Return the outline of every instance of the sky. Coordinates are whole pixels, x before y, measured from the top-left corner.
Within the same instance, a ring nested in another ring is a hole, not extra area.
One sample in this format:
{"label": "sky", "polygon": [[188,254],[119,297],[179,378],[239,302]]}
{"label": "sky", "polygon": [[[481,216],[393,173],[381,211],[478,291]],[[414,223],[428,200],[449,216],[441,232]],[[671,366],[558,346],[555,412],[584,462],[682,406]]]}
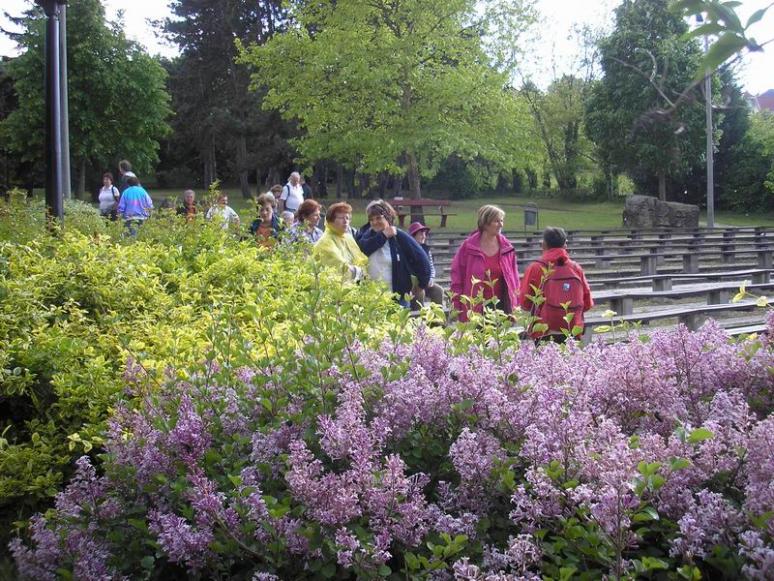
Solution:
{"label": "sky", "polygon": [[[614,22],[613,12],[620,0],[537,0],[537,6],[543,17],[542,37],[529,42],[527,58],[523,71],[540,85],[544,86],[552,79],[566,72],[573,72],[577,46],[572,36],[573,26],[584,25],[604,31],[610,31]],[[159,20],[169,15],[166,2],[162,0],[103,0],[108,18],[114,21],[119,10],[123,10],[126,35],[144,44],[150,53],[173,56],[177,53],[174,47],[164,43],[157,32],[148,24],[148,20]],[[747,54],[738,72],[738,78],[745,89],[756,95],[774,87],[774,42],[763,53]],[[751,28],[751,34],[760,43],[774,38],[774,6],[763,20]],[[1,12],[18,15],[33,4],[32,0],[3,0],[0,10],[0,28],[8,28],[10,24]],[[757,9],[767,6],[772,0],[744,0],[738,11],[743,21]],[[0,34],[0,55],[15,55],[15,45],[4,35]]]}

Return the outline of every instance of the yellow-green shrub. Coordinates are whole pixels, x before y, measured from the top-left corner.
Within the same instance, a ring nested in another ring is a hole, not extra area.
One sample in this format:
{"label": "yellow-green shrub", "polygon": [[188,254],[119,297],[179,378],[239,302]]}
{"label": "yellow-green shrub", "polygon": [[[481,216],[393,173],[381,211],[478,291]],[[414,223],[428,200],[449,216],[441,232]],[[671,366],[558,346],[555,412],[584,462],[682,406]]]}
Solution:
{"label": "yellow-green shrub", "polygon": [[374,284],[343,286],[339,277],[314,269],[303,248],[281,246],[270,252],[202,223],[189,224],[168,214],[144,224],[137,240],[123,238],[121,229],[110,223],[99,233],[88,215],[84,228],[77,217],[68,220],[66,232],[47,233],[33,208],[18,205],[0,207],[0,362],[2,366],[0,390],[0,527],[39,508],[65,483],[73,458],[98,449],[110,407],[122,398],[130,398],[124,379],[127,359],[142,365],[149,386],[161,384],[166,369],[188,369],[202,363],[231,340],[238,341],[242,360],[249,365],[251,354],[280,352],[285,359],[303,344],[304,338],[314,333],[342,339],[323,342],[326,352],[319,354],[319,365],[330,365],[346,345],[396,332],[403,317],[391,299]]}

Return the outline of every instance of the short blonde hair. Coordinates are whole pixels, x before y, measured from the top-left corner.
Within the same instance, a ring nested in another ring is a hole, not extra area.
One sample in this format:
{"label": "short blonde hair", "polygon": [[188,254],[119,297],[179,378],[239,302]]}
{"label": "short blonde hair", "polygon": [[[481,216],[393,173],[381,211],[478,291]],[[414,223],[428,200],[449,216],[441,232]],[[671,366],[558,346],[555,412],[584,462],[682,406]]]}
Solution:
{"label": "short blonde hair", "polygon": [[256,200],[256,204],[258,208],[262,207],[267,204],[271,205],[273,209],[277,207],[277,202],[275,196],[271,192],[267,192],[260,195]]}
{"label": "short blonde hair", "polygon": [[478,211],[477,227],[479,231],[483,231],[484,227],[497,219],[503,219],[505,216],[505,211],[494,205],[483,205]]}

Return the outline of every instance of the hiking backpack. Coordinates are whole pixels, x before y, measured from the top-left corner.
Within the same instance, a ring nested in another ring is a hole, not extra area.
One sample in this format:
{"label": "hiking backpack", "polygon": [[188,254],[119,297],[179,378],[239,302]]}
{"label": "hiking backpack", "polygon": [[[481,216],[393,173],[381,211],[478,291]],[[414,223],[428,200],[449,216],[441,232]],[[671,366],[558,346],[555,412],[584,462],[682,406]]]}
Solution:
{"label": "hiking backpack", "polygon": [[[541,305],[537,306],[534,315],[549,327],[547,333],[558,333],[564,329],[571,331],[574,326],[583,326],[584,287],[582,278],[569,261],[561,265],[553,263],[549,264],[543,261],[537,261],[550,271],[541,286],[542,294],[545,300]],[[569,323],[565,320],[565,316],[571,313],[574,315]],[[568,307],[566,310],[563,304]]]}

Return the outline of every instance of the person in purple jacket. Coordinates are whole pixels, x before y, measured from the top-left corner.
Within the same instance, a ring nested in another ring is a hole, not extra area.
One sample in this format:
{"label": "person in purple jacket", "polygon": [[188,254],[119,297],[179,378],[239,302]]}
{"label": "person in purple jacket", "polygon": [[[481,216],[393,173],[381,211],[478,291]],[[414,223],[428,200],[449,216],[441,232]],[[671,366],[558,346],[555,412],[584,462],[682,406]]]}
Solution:
{"label": "person in purple jacket", "polygon": [[127,179],[127,189],[123,192],[119,201],[117,211],[124,221],[129,234],[133,236],[137,234],[137,228],[150,216],[150,212],[153,207],[152,200],[145,189],[139,185],[139,181],[136,176],[132,176]]}

